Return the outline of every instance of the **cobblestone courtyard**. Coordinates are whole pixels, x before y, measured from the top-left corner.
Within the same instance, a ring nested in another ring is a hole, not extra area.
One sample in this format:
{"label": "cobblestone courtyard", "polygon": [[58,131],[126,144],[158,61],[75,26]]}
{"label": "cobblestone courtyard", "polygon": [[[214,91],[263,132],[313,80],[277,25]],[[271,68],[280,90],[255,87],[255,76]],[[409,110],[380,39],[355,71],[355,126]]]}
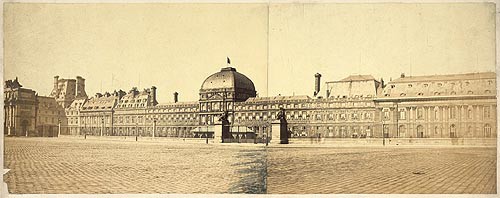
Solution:
{"label": "cobblestone courtyard", "polygon": [[218,145],[198,143],[174,142],[133,141],[80,139],[34,138],[5,138],[5,167],[11,169],[6,178],[10,193],[30,194],[28,193],[45,194],[70,193],[75,194],[86,193],[90,194],[101,193],[131,194],[136,193],[256,193],[263,192],[263,162],[264,156],[263,147]]}
{"label": "cobblestone courtyard", "polygon": [[301,148],[282,147],[269,150],[267,162],[268,160],[267,193],[302,193],[307,194],[312,193],[373,194],[391,193],[404,194],[449,194],[460,193],[473,194],[496,193],[496,148],[460,147],[398,148],[393,147],[385,148],[379,147],[373,148],[313,148],[309,147]]}
{"label": "cobblestone courtyard", "polygon": [[153,141],[109,140],[65,138],[6,138],[5,139],[5,168],[13,169],[4,177],[12,194],[37,193],[157,193],[324,193],[496,193],[496,149],[481,147],[400,147],[356,147],[352,148],[300,146],[294,145],[265,147],[261,144],[225,144],[221,145],[175,141]]}

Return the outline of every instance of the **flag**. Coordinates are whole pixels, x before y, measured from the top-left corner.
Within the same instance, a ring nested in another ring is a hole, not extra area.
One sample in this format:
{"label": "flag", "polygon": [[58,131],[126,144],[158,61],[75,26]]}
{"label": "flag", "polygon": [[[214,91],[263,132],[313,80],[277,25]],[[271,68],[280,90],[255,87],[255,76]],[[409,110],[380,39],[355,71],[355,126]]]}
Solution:
{"label": "flag", "polygon": [[231,58],[227,57],[227,64],[231,64],[230,59]]}

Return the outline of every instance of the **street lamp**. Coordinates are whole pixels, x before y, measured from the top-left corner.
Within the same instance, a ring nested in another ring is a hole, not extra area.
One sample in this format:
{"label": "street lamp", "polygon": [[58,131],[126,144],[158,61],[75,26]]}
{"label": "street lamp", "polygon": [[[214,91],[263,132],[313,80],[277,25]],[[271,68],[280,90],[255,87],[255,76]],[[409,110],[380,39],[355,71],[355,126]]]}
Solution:
{"label": "street lamp", "polygon": [[266,129],[266,146],[268,146],[269,142],[269,129]]}
{"label": "street lamp", "polygon": [[87,122],[85,118],[84,121],[84,131],[83,129],[84,133],[84,138],[85,140],[87,135],[87,131],[86,122]]}
{"label": "street lamp", "polygon": [[382,124],[383,128],[382,132],[384,133],[382,133],[383,139],[383,146],[385,146],[385,141],[386,127],[385,120],[383,120],[383,126]]}
{"label": "street lamp", "polygon": [[[206,138],[206,144],[208,144],[208,136],[209,132],[208,134],[209,129],[208,128],[208,124],[207,126],[207,130],[205,134]],[[201,130],[201,127],[200,128]]]}
{"label": "street lamp", "polygon": [[152,136],[154,139],[155,135],[156,129],[157,118],[154,118],[153,121],[153,131]]}
{"label": "street lamp", "polygon": [[100,133],[101,138],[103,136],[104,122],[104,117],[102,118],[101,119],[102,122],[100,123],[102,123]]}
{"label": "street lamp", "polygon": [[135,138],[137,142],[138,140],[138,124],[136,121],[136,128],[135,126],[136,130],[135,128],[136,133],[136,137]]}
{"label": "street lamp", "polygon": [[61,133],[61,120],[62,119],[58,118],[58,137],[60,137]]}

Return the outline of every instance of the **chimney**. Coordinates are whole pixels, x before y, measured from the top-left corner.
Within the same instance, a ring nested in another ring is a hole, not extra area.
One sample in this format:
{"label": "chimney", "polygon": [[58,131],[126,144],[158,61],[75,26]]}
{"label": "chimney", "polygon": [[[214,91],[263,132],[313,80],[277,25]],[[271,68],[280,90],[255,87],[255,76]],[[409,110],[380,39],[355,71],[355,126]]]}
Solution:
{"label": "chimney", "polygon": [[87,97],[85,90],[85,79],[80,76],[76,76],[76,81],[75,96],[78,97]]}
{"label": "chimney", "polygon": [[157,105],[158,103],[156,99],[157,99],[156,96],[156,92],[157,88],[154,86],[152,86],[150,90],[151,98],[152,96],[152,101],[153,105]]}
{"label": "chimney", "polygon": [[53,84],[55,90],[56,89],[58,88],[58,84],[59,76],[54,76],[54,86]]}
{"label": "chimney", "polygon": [[317,73],[315,75],[315,87],[314,96],[318,95],[320,90],[320,84],[321,74]]}
{"label": "chimney", "polygon": [[178,101],[178,92],[175,92],[173,93],[174,97],[174,103],[177,103]]}
{"label": "chimney", "polygon": [[405,78],[405,73],[401,73],[401,78]]}

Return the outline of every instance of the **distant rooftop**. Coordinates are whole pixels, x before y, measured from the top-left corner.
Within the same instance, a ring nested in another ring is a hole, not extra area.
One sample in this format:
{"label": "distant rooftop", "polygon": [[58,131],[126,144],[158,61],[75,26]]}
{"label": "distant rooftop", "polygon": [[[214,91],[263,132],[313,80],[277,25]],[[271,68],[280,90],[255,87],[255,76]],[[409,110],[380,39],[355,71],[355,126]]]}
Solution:
{"label": "distant rooftop", "polygon": [[478,73],[471,73],[459,74],[439,75],[435,75],[413,76],[407,76],[400,78],[394,80],[388,83],[404,83],[408,82],[429,81],[445,81],[456,80],[477,79],[483,79],[496,78],[496,76],[495,72],[480,72]]}
{"label": "distant rooftop", "polygon": [[304,100],[311,99],[309,96],[305,95],[299,95],[297,96],[280,96],[262,97],[254,97],[250,98],[245,102],[255,102],[262,101],[279,100]]}
{"label": "distant rooftop", "polygon": [[332,81],[326,83],[335,82],[343,82],[360,81],[368,81],[377,80],[371,75],[351,75],[339,81]]}

